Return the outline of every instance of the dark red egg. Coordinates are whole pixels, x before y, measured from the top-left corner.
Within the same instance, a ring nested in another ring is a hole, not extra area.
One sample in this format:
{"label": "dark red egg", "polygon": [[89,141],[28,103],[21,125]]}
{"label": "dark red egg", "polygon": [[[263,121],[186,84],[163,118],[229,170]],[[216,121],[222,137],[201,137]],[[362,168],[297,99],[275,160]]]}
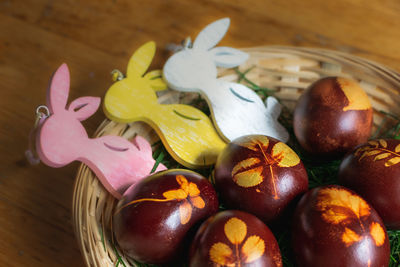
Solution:
{"label": "dark red egg", "polygon": [[210,182],[199,174],[186,170],[169,170],[160,172],[146,178],[127,190],[118,204],[113,221],[114,232],[119,245],[127,255],[141,262],[153,264],[171,262],[180,253],[188,232],[193,225],[210,216],[218,211],[218,201],[216,193]]}
{"label": "dark red egg", "polygon": [[292,223],[292,234],[293,248],[298,266],[303,267],[348,267],[388,267],[390,256],[390,249],[388,237],[385,227],[381,219],[375,210],[362,198],[354,192],[344,187],[332,185],[315,188],[306,193],[300,201],[296,209]]}
{"label": "dark red egg", "polygon": [[353,152],[346,155],[341,164],[339,170],[339,182],[357,192],[371,204],[382,218],[386,226],[393,229],[400,229],[400,140],[387,140],[381,139],[379,140],[373,140],[358,147]]}
{"label": "dark red egg", "polygon": [[343,155],[358,145],[367,141],[371,133],[372,125],[372,118],[373,110],[367,95],[357,82],[345,78],[335,77],[328,77],[319,80],[312,84],[301,96],[296,106],[294,113],[294,132],[300,144],[308,153],[316,155],[322,155],[328,157],[337,157]]}
{"label": "dark red egg", "polygon": [[189,267],[224,266],[248,266],[271,267],[282,267],[282,260],[278,244],[274,236],[267,226],[255,216],[245,212],[232,210],[228,210],[219,213],[210,218],[202,224],[196,235],[191,247]]}
{"label": "dark red egg", "polygon": [[257,216],[265,222],[270,222],[280,217],[285,210],[299,194],[307,191],[308,185],[308,178],[307,173],[299,157],[290,147],[276,139],[270,137],[259,135],[251,135],[241,137],[228,144],[225,149],[221,152],[216,162],[214,174],[216,187],[222,201],[227,208],[244,210]]}

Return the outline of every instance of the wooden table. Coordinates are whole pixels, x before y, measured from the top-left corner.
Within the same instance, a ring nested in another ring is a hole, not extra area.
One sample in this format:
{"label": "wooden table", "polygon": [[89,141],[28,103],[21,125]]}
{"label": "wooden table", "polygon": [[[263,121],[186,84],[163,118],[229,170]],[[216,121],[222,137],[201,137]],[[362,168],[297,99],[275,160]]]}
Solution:
{"label": "wooden table", "polygon": [[[45,92],[50,75],[64,61],[70,66],[72,77],[70,99],[85,95],[102,96],[112,83],[110,71],[115,68],[125,70],[128,59],[133,51],[148,40],[156,40],[158,49],[153,67],[161,67],[167,58],[166,45],[179,42],[189,35],[193,37],[204,26],[216,19],[227,16],[232,19],[230,31],[220,44],[241,47],[264,45],[287,45],[332,48],[375,60],[400,71],[400,21],[398,15],[400,11],[400,2],[396,0],[368,1],[350,0],[320,1],[316,0],[298,1],[264,1],[210,0],[192,1],[182,0],[166,1],[123,0],[103,1],[0,0],[0,201],[0,266],[84,266],[74,235],[71,220],[71,203],[74,178],[78,162],[56,170],[42,165],[30,166],[23,156],[28,144],[28,134],[33,124],[35,107],[45,102]],[[95,115],[84,123],[91,135],[105,116],[99,110]]]}

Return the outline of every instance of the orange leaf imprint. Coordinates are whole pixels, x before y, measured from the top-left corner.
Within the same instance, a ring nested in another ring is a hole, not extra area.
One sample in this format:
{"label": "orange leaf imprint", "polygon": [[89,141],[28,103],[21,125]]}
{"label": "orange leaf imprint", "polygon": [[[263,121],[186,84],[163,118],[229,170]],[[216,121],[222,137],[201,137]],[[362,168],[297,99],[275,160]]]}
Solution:
{"label": "orange leaf imprint", "polygon": [[184,200],[182,204],[179,206],[180,216],[180,221],[182,225],[188,223],[191,217],[192,211],[192,205],[186,200]]}
{"label": "orange leaf imprint", "polygon": [[161,202],[165,202],[177,200],[178,201],[182,201],[182,203],[179,207],[180,215],[180,220],[181,224],[185,224],[189,222],[193,211],[193,206],[202,210],[205,206],[205,202],[200,195],[200,191],[195,183],[190,182],[182,175],[177,175],[176,180],[181,187],[178,189],[170,190],[166,191],[162,194],[165,199],[146,198],[134,200],[130,202],[118,209],[116,213],[120,212],[124,208],[131,205],[142,202],[146,201]]}
{"label": "orange leaf imprint", "polygon": [[[234,250],[226,244],[221,242],[214,243],[209,252],[211,261],[218,264],[222,266],[241,266],[242,257],[245,263],[249,263],[255,261],[263,255],[265,251],[265,241],[255,234],[245,240],[247,234],[247,227],[246,223],[239,219],[235,217],[233,217],[226,222],[224,228],[224,232],[226,236],[230,242],[235,248]],[[239,245],[241,244],[245,241],[240,250],[239,249]]]}
{"label": "orange leaf imprint", "polygon": [[236,266],[235,261],[233,257],[233,252],[231,248],[227,245],[221,242],[220,242],[213,244],[209,252],[210,259],[215,263],[222,266]]}
{"label": "orange leaf imprint", "polygon": [[356,242],[360,241],[363,238],[356,233],[350,229],[346,227],[345,226],[345,231],[342,236],[342,241],[347,245],[345,246],[349,246]]}
{"label": "orange leaf imprint", "polygon": [[385,240],[385,232],[381,225],[379,223],[373,222],[371,225],[370,229],[370,233],[375,242],[376,246],[381,246],[384,244]]}
{"label": "orange leaf imprint", "polygon": [[205,203],[203,199],[199,196],[195,196],[197,197],[191,197],[191,203],[192,203],[194,207],[201,209],[205,207]]}
{"label": "orange leaf imprint", "polygon": [[[322,212],[322,218],[326,221],[333,224],[340,224],[346,227],[340,239],[346,244],[344,245],[349,246],[356,242],[358,242],[365,237],[345,226],[357,219],[364,233],[368,232],[361,221],[362,217],[370,215],[370,209],[367,203],[360,197],[351,193],[346,190],[333,188],[320,189],[319,200],[316,208]],[[383,245],[385,241],[385,231],[379,223],[373,222],[370,227],[369,233],[377,246]]]}
{"label": "orange leaf imprint", "polygon": [[247,239],[242,248],[241,251],[245,258],[245,262],[248,263],[252,262],[256,260],[261,257],[265,250],[265,242],[259,236],[253,235]]}
{"label": "orange leaf imprint", "polygon": [[368,205],[362,198],[358,196],[353,194],[346,190],[334,188],[326,188],[319,191],[319,199],[317,207],[322,213],[323,219],[330,223],[337,224],[346,224],[352,220],[356,219],[360,220],[361,217],[370,215],[370,209]]}

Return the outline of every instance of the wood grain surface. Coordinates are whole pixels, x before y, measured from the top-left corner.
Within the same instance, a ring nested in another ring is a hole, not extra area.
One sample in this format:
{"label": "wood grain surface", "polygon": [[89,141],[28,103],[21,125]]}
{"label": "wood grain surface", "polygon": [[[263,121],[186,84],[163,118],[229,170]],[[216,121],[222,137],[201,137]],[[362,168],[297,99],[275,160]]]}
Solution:
{"label": "wood grain surface", "polygon": [[[216,19],[229,16],[232,21],[228,34],[220,44],[236,47],[245,47],[263,45],[287,45],[329,48],[347,52],[377,61],[400,71],[400,58],[399,47],[400,39],[399,0],[368,1],[364,0],[306,1],[275,1],[201,0],[197,1],[177,0],[160,0],[156,1],[134,0],[81,1],[73,0],[61,1],[39,0],[0,0],[0,266],[84,266],[74,235],[71,220],[71,206],[72,192],[77,163],[58,169],[53,169],[42,165],[30,166],[23,156],[28,144],[28,134],[33,124],[35,107],[45,102],[45,92],[50,75],[63,62],[67,62],[71,70],[71,100],[80,96],[102,96],[112,83],[110,71],[116,68],[124,70],[131,53],[146,41],[155,40],[159,48],[152,67],[161,67],[167,58],[166,44],[179,42],[190,34],[197,33],[206,25]],[[84,124],[91,135],[104,117],[103,112],[99,111]]]}

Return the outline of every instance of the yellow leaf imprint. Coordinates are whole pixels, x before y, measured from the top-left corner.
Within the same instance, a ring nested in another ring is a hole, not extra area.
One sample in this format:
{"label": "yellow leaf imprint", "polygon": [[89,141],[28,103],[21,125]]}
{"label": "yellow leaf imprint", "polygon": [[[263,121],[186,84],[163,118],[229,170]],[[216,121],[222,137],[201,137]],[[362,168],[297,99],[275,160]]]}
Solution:
{"label": "yellow leaf imprint", "polygon": [[394,152],[400,152],[400,144],[398,144],[394,150]]}
{"label": "yellow leaf imprint", "polygon": [[385,140],[381,139],[378,140],[382,147],[387,148],[387,142]]}
{"label": "yellow leaf imprint", "polygon": [[395,148],[395,152],[400,152],[400,144],[398,144]]}
{"label": "yellow leaf imprint", "polygon": [[345,230],[345,231],[342,236],[342,240],[346,245],[347,247],[351,245],[356,242],[360,241],[363,238],[356,233],[350,229],[346,227]]}
{"label": "yellow leaf imprint", "polygon": [[390,153],[384,153],[377,155],[374,159],[374,161],[384,159],[390,156],[392,154]]}
{"label": "yellow leaf imprint", "polygon": [[242,169],[244,169],[252,166],[260,162],[260,159],[258,158],[248,158],[242,161],[241,161],[235,165],[231,173],[233,177],[239,171]]}
{"label": "yellow leaf imprint", "polygon": [[227,245],[221,242],[217,243],[213,244],[209,252],[210,259],[215,263],[216,263],[222,266],[229,266],[233,264],[234,267],[234,262],[232,258],[233,254],[231,248]]}
{"label": "yellow leaf imprint", "polygon": [[246,188],[255,186],[259,184],[263,181],[262,170],[263,172],[263,168],[264,167],[260,166],[259,167],[251,169],[248,170],[237,174],[233,176],[233,178],[234,182],[238,184],[238,185]]}
{"label": "yellow leaf imprint", "polygon": [[365,151],[359,159],[359,161],[365,157],[371,156],[381,153],[381,151],[379,150],[368,150],[370,151]]}
{"label": "yellow leaf imprint", "polygon": [[254,261],[261,257],[265,250],[265,241],[258,236],[253,235],[247,238],[239,251],[239,246],[243,241],[247,234],[247,227],[246,223],[239,219],[235,217],[231,218],[225,223],[224,228],[225,235],[232,244],[235,245],[235,252],[227,245],[221,242],[214,243],[209,252],[211,260],[219,266],[241,266],[242,259],[245,263],[249,263]]}
{"label": "yellow leaf imprint", "polygon": [[381,225],[379,223],[373,222],[371,225],[370,229],[370,233],[373,238],[375,243],[377,246],[381,246],[384,244],[385,240],[385,232]]}
{"label": "yellow leaf imprint", "polygon": [[368,144],[372,145],[376,147],[378,147],[378,145],[379,145],[377,141],[371,140],[372,141],[368,141]]}
{"label": "yellow leaf imprint", "polygon": [[265,250],[265,244],[264,240],[259,237],[260,236],[252,235],[247,239],[242,248],[242,253],[245,257],[245,263],[249,263],[256,260],[260,257],[261,257]]}
{"label": "yellow leaf imprint", "polygon": [[337,78],[337,80],[349,103],[346,107],[343,108],[343,111],[352,110],[365,110],[371,108],[371,104],[369,100],[368,96],[365,92],[359,85],[357,82],[344,78]]}
{"label": "yellow leaf imprint", "polygon": [[254,151],[256,151],[258,150],[260,145],[266,148],[267,148],[269,144],[269,140],[268,137],[264,136],[257,136],[257,138],[255,138],[251,136],[242,137],[244,138],[244,142],[242,138],[240,145],[239,143],[235,143],[243,147],[245,147]]}
{"label": "yellow leaf imprint", "polygon": [[230,219],[225,223],[224,230],[225,234],[229,240],[232,244],[239,244],[243,241],[247,234],[247,227],[245,223],[241,220],[235,217],[234,217]]}
{"label": "yellow leaf imprint", "polygon": [[320,190],[319,195],[319,199],[317,207],[322,213],[323,219],[330,223],[337,224],[341,223],[349,219],[359,219],[363,216],[370,215],[370,209],[367,203],[360,197],[351,193],[347,190],[334,188],[326,188]]}
{"label": "yellow leaf imprint", "polygon": [[288,146],[285,143],[279,142],[273,146],[272,150],[272,154],[273,158],[277,161],[279,166],[282,167],[291,167],[296,165],[300,163],[300,159],[296,153]]}
{"label": "yellow leaf imprint", "polygon": [[386,167],[389,167],[394,165],[400,162],[400,157],[393,157],[392,159],[388,160],[385,164]]}

